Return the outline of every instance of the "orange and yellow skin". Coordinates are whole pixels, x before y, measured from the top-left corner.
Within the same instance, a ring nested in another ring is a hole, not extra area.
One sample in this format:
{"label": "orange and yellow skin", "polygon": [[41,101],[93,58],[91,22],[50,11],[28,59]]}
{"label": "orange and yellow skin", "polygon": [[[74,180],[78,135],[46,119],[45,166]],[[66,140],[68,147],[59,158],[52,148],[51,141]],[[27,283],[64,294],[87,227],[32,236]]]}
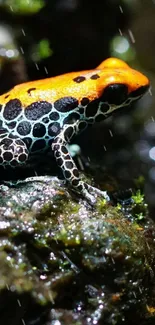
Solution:
{"label": "orange and yellow skin", "polygon": [[[73,96],[80,101],[83,97],[87,97],[91,101],[95,99],[100,98],[103,93],[105,88],[109,85],[118,83],[127,85],[129,93],[138,89],[139,87],[148,85],[149,87],[149,82],[148,78],[139,72],[130,68],[124,61],[115,58],[111,58],[104,61],[95,69],[78,72],[73,72],[50,78],[34,81],[27,82],[16,86],[10,91],[1,96],[0,97],[0,103],[3,105],[8,102],[8,97],[6,98],[9,94],[9,100],[11,99],[18,98],[21,102],[23,108],[31,104],[35,101],[39,101],[46,97],[46,101],[53,102],[65,96]],[[87,80],[83,83],[76,84],[73,80],[80,75],[85,76]],[[94,80],[89,77],[97,73],[101,78]],[[36,88],[29,95],[28,90],[32,88]]]}
{"label": "orange and yellow skin", "polygon": [[[0,165],[5,166],[18,167],[27,163],[33,155],[37,154],[49,149],[52,149],[57,162],[61,168],[66,180],[73,189],[81,194],[90,202],[94,203],[94,196],[88,192],[94,191],[94,189],[86,184],[81,180],[76,166],[66,146],[74,135],[76,135],[88,126],[104,119],[110,115],[113,111],[126,106],[143,95],[149,87],[149,82],[148,78],[139,72],[130,68],[126,63],[121,60],[115,58],[111,58],[104,61],[95,69],[77,72],[68,73],[55,77],[25,83],[18,85],[0,97]],[[107,199],[107,194],[102,192]]]}

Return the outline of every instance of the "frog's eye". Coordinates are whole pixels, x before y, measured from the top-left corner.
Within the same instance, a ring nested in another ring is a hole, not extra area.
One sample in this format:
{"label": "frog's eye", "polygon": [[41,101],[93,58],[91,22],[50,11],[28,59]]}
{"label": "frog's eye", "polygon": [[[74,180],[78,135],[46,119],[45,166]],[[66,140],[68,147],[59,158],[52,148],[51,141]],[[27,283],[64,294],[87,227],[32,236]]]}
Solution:
{"label": "frog's eye", "polygon": [[103,95],[103,99],[104,101],[110,103],[108,104],[113,104],[118,105],[124,103],[128,96],[128,89],[126,85],[122,84],[112,84],[108,86],[104,89]]}

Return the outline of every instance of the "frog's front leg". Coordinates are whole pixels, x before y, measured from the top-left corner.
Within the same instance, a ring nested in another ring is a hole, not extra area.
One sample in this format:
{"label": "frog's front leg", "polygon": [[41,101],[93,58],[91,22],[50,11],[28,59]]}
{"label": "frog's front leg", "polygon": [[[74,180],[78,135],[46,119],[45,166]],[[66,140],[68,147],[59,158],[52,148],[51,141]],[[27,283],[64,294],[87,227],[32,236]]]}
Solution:
{"label": "frog's front leg", "polygon": [[67,129],[67,128],[72,127],[73,132],[72,133],[76,134],[77,132],[77,125],[71,126],[67,125],[64,131],[63,129],[60,134],[55,138],[52,144],[52,149],[54,153],[57,163],[60,167],[67,182],[71,187],[72,189],[82,195],[89,203],[93,205],[96,201],[96,197],[88,192],[96,192],[96,193],[101,195],[108,200],[110,199],[106,193],[107,192],[103,192],[91,186],[84,182],[80,179],[79,172],[68,150],[67,145],[69,141],[69,137],[65,136],[68,134]]}
{"label": "frog's front leg", "polygon": [[0,165],[2,165],[4,167],[8,166],[15,167],[25,164],[28,158],[28,151],[26,145],[21,139],[17,137],[12,135],[13,134],[7,134],[7,133],[1,137],[0,138]]}

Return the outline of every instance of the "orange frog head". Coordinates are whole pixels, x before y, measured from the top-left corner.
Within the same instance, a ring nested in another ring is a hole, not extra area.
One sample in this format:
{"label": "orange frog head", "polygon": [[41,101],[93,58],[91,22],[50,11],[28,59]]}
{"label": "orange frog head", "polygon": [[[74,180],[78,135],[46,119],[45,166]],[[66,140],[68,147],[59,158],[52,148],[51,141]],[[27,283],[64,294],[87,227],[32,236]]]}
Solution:
{"label": "orange frog head", "polygon": [[96,86],[97,96],[100,100],[100,107],[101,113],[107,116],[115,110],[121,107],[129,105],[131,102],[136,100],[143,96],[148,89],[150,84],[148,78],[141,73],[135,70],[130,68],[126,63],[119,59],[115,58],[109,58],[101,63],[97,68],[99,77],[96,81]]}

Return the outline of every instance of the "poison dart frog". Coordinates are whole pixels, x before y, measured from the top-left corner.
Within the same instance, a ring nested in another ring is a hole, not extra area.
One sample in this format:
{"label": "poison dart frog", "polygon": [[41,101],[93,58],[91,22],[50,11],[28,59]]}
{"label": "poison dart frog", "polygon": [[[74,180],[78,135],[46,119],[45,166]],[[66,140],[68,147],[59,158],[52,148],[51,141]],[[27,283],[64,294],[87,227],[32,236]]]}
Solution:
{"label": "poison dart frog", "polygon": [[[140,98],[149,88],[149,82],[148,78],[139,72],[130,68],[126,63],[119,59],[115,58],[109,58],[102,62],[96,69],[84,71],[68,73],[58,76],[41,80],[27,82],[16,86],[11,90],[0,96],[0,165],[5,167],[9,166],[14,167],[25,165],[35,155],[51,149],[54,153],[55,158],[63,173],[65,179],[72,189],[79,193],[90,202],[94,203],[94,196],[92,193],[96,191],[100,192],[84,182],[80,179],[79,172],[67,148],[67,146],[73,136],[84,130],[88,126],[101,121],[108,117],[112,112],[128,105],[132,102]],[[106,196],[105,192],[101,192]]]}

